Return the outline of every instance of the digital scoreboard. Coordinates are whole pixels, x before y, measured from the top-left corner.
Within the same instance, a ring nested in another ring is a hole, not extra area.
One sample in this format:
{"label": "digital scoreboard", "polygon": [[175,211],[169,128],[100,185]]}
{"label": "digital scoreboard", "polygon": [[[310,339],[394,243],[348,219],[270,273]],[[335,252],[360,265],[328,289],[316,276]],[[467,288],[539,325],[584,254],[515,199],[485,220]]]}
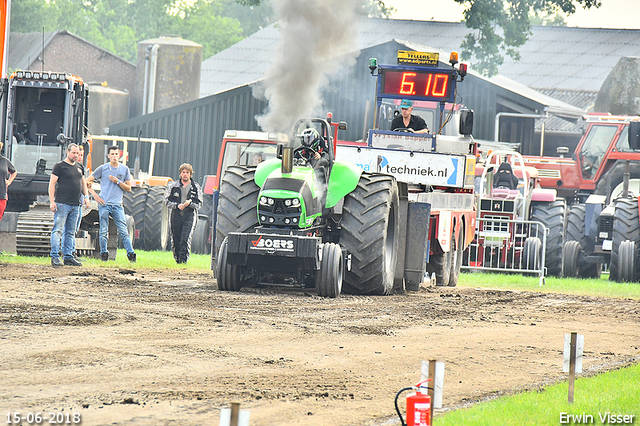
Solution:
{"label": "digital scoreboard", "polygon": [[454,70],[431,68],[421,70],[417,67],[401,67],[395,66],[392,68],[381,67],[380,73],[379,96],[393,98],[404,98],[416,100],[443,102],[453,102],[455,95],[456,74]]}

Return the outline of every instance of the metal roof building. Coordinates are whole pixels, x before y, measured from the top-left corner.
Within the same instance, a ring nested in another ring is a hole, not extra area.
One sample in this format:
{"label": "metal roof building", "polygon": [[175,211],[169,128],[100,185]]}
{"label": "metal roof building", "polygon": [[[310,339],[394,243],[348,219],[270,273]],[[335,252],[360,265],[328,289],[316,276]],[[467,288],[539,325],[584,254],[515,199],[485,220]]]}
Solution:
{"label": "metal roof building", "polygon": [[[588,108],[586,99],[594,99],[594,94],[621,56],[640,55],[640,31],[572,28],[566,27],[535,27],[530,41],[519,50],[522,57],[520,63],[506,58],[499,75],[488,79],[472,72],[458,88],[462,103],[476,111],[474,134],[477,138],[493,140],[496,127],[496,114],[553,114],[576,121]],[[222,135],[226,129],[259,130],[255,117],[264,111],[267,102],[252,97],[252,87],[263,79],[269,68],[281,37],[276,24],[258,32],[203,62],[201,76],[201,99],[111,126],[112,133],[136,136],[141,131],[144,136],[168,138],[171,142],[155,167],[159,174],[176,175],[179,164],[186,161],[194,165],[196,178],[214,173]],[[450,51],[457,50],[468,31],[463,24],[457,23],[375,19],[365,19],[360,24],[358,43],[360,53],[352,70],[341,78],[333,78],[323,92],[325,110],[333,112],[335,119],[349,122],[349,130],[341,137],[351,140],[360,139],[372,119],[365,116],[365,102],[375,100],[375,79],[369,75],[368,57],[377,57],[379,63],[395,63],[397,50],[440,51],[444,63]],[[500,140],[523,143],[523,153],[539,153],[539,137],[534,131],[537,120],[530,118],[503,117],[500,123]],[[572,134],[576,144],[578,135],[573,122],[554,117],[548,120],[547,129],[557,127],[561,139]],[[549,96],[560,93],[573,104]],[[569,143],[550,140],[549,146]]]}

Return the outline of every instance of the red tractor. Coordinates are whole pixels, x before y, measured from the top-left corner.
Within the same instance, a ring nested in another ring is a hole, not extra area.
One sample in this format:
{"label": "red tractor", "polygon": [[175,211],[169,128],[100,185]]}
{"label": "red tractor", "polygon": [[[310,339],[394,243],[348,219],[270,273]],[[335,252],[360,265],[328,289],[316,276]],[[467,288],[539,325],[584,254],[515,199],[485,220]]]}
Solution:
{"label": "red tractor", "polygon": [[[640,245],[640,222],[638,218],[638,196],[640,192],[640,116],[614,116],[607,114],[589,114],[585,119],[587,126],[584,134],[576,148],[573,158],[525,157],[525,163],[538,169],[541,187],[556,189],[567,201],[570,207],[566,218],[563,272],[564,276],[583,277],[599,277],[603,264],[609,265],[610,279],[618,281],[640,281],[640,274],[635,246]],[[559,153],[569,153],[567,148],[558,148]]]}
{"label": "red tractor", "polygon": [[557,199],[555,190],[540,188],[537,170],[532,167],[526,167],[522,156],[516,151],[492,151],[484,163],[476,166],[478,202],[479,207],[475,238],[468,252],[468,267],[472,269],[486,269],[517,272],[532,271],[544,272],[543,265],[551,276],[561,274],[562,258],[562,234],[566,206],[564,200]]}

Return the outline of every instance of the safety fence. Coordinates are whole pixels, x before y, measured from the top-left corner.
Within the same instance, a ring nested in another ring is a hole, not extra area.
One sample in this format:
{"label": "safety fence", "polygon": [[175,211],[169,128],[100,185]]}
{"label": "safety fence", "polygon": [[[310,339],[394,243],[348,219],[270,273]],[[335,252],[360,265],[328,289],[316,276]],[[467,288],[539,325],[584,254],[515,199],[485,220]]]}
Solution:
{"label": "safety fence", "polygon": [[525,273],[539,276],[540,285],[544,285],[545,267],[545,257],[548,229],[542,223],[535,221],[511,220],[495,215],[476,219],[475,238],[464,253],[462,269],[473,270],[483,270],[508,273]]}

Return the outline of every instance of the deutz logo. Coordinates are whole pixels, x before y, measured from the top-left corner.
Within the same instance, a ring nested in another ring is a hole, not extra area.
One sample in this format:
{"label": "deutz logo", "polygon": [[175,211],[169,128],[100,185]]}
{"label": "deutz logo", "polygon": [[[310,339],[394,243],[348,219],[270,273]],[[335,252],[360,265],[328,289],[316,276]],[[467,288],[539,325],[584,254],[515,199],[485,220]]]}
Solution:
{"label": "deutz logo", "polygon": [[253,246],[259,249],[262,248],[266,248],[281,249],[292,250],[294,247],[294,242],[291,240],[284,240],[268,238],[263,238],[263,236],[259,236],[258,240],[252,240],[251,242]]}

